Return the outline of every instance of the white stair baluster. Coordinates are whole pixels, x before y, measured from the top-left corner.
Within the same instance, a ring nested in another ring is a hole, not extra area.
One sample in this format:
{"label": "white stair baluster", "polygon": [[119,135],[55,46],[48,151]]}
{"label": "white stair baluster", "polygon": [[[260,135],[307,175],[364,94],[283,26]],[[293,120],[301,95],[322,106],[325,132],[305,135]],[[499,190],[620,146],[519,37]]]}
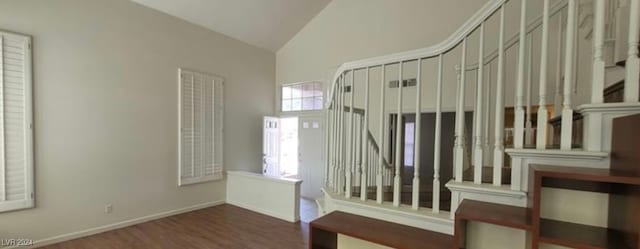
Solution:
{"label": "white stair baluster", "polygon": [[416,91],[416,103],[415,122],[414,135],[414,171],[412,195],[412,208],[416,211],[419,207],[420,185],[420,173],[421,151],[421,112],[422,84],[421,80],[422,64],[422,59],[418,59],[417,64]]}
{"label": "white stair baluster", "polygon": [[572,82],[574,81],[573,76],[573,57],[575,42],[576,10],[576,0],[568,0],[567,14],[565,54],[564,65],[564,87],[561,131],[561,149],[566,150],[570,150],[572,146],[573,110],[571,108]]}
{"label": "white stair baluster", "polygon": [[379,154],[378,163],[379,163],[378,168],[376,179],[376,199],[377,203],[383,203],[383,197],[384,171],[384,160],[385,138],[385,130],[387,130],[388,125],[385,125],[385,94],[386,90],[385,79],[385,72],[386,68],[384,64],[381,67],[381,84],[380,107],[380,132]]}
{"label": "white stair baluster", "polygon": [[603,95],[604,91],[605,74],[604,47],[605,25],[605,0],[595,0],[594,3],[595,8],[594,11],[593,45],[593,53],[592,76],[591,103],[603,103],[604,99]]}
{"label": "white stair baluster", "polygon": [[483,116],[482,114],[483,110],[484,70],[484,22],[480,24],[479,35],[479,42],[478,67],[476,93],[475,119],[474,123],[475,125],[475,136],[474,143],[475,141],[474,152],[474,176],[473,180],[475,184],[482,184],[482,174],[484,150],[483,145]]}
{"label": "white stair baluster", "polygon": [[532,40],[533,34],[531,33],[528,37],[528,42],[527,65],[526,94],[526,109],[525,132],[525,145],[533,145],[532,108],[532,72],[533,68],[532,61],[533,57],[532,50],[533,49]]}
{"label": "white stair baluster", "polygon": [[368,135],[369,109],[369,69],[367,66],[365,73],[365,88],[364,92],[365,96],[364,101],[363,128],[362,127],[361,138],[362,138],[361,143],[365,151],[363,151],[363,155],[368,155],[363,157],[362,166],[361,184],[360,197],[362,201],[366,201],[366,195],[368,184],[367,185],[369,163],[370,155],[373,150],[370,149],[371,145],[367,143],[368,139]]}
{"label": "white stair baluster", "polygon": [[454,156],[454,162],[455,182],[463,182],[464,160],[466,151],[465,150],[465,133],[464,129],[465,125],[465,85],[466,63],[466,46],[467,38],[465,37],[462,42],[462,56],[459,73],[460,81],[459,79],[457,90],[457,105],[455,123],[455,133]]}
{"label": "white stair baluster", "polygon": [[626,67],[626,73],[624,91],[624,98],[625,102],[638,102],[639,100],[640,67],[640,60],[638,56],[639,37],[640,27],[640,0],[629,0],[630,12],[629,17],[628,54],[625,67]]}
{"label": "white stair baluster", "polygon": [[536,149],[545,149],[547,144],[547,132],[548,112],[546,104],[546,95],[548,59],[549,27],[549,0],[544,0],[543,7],[541,42],[540,61],[539,95],[539,99],[537,115],[537,128]]}
{"label": "white stair baluster", "polygon": [[434,154],[434,158],[433,165],[434,169],[433,192],[433,202],[432,211],[435,213],[440,213],[440,161],[441,139],[441,117],[442,109],[441,105],[442,101],[443,60],[443,56],[441,53],[438,57],[438,71],[436,93],[436,114],[435,121]]}
{"label": "white stair baluster", "polygon": [[350,129],[349,134],[347,137],[348,152],[350,161],[347,165],[348,166],[345,170],[346,179],[345,184],[345,198],[351,198],[352,194],[352,186],[353,188],[352,179],[356,163],[355,150],[355,112],[354,108],[355,94],[355,72],[353,69],[351,72],[350,101],[349,106],[349,123]]}
{"label": "white stair baluster", "polygon": [[494,133],[495,139],[494,144],[493,185],[500,186],[502,182],[502,170],[504,163],[504,141],[503,137],[504,133],[504,49],[505,13],[504,4],[500,10],[500,22],[498,48],[498,61],[496,91],[495,114],[495,129]]}
{"label": "white stair baluster", "polygon": [[402,149],[403,143],[403,100],[403,77],[403,63],[401,60],[399,63],[398,76],[397,108],[395,138],[395,168],[393,194],[393,205],[397,207],[400,205],[401,193],[401,171],[403,167],[402,163],[403,161]]}
{"label": "white stair baluster", "polygon": [[521,0],[521,8],[519,36],[518,69],[516,85],[516,98],[514,120],[514,148],[523,148],[524,140],[523,141],[524,131],[525,112],[523,107],[524,89],[525,74],[526,40],[526,18],[527,0]]}

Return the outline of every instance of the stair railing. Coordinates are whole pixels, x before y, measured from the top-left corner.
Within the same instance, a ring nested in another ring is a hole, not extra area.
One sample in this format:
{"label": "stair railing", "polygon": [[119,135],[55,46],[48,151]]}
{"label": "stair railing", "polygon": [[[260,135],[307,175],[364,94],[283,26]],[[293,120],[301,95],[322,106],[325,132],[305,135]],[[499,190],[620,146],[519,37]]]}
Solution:
{"label": "stair railing", "polygon": [[[516,70],[514,112],[513,145],[514,149],[523,149],[526,142],[531,143],[531,134],[524,131],[532,129],[530,96],[525,110],[525,92],[531,96],[532,89],[530,75],[534,68],[524,66],[532,63],[531,36],[527,35],[532,27],[527,24],[527,0],[491,0],[449,37],[442,42],[430,47],[345,63],[339,67],[330,86],[326,107],[328,124],[326,161],[328,186],[335,192],[350,197],[355,175],[360,178],[361,200],[367,201],[366,189],[375,178],[376,202],[383,203],[384,174],[387,164],[382,151],[386,144],[395,143],[393,154],[393,207],[401,207],[403,135],[403,117],[405,113],[415,115],[415,137],[420,138],[425,80],[422,70],[427,61],[437,63],[436,75],[430,75],[429,79],[435,78],[434,85],[425,92],[435,92],[435,120],[433,148],[433,201],[432,212],[440,213],[440,179],[443,101],[443,85],[454,83],[455,75],[445,75],[443,68],[445,56],[450,55],[454,50],[460,54],[460,72],[467,72],[469,68],[477,70],[476,89],[486,89],[483,75],[485,66],[496,67],[495,92],[476,91],[474,107],[467,106],[467,73],[458,73],[457,78],[455,128],[455,137],[453,149],[453,182],[462,182],[466,154],[473,150],[474,184],[483,184],[481,176],[485,150],[493,151],[492,174],[491,184],[501,188],[504,163],[505,98],[506,48],[516,45],[505,41],[505,4],[510,3],[520,3],[520,24],[517,36],[518,52]],[[545,149],[547,128],[547,70],[549,66],[549,21],[551,16],[560,13],[562,8],[566,8],[565,28],[558,29],[560,35],[564,29],[564,44],[561,38],[556,44],[564,53],[554,59],[559,67],[562,59],[562,70],[555,70],[564,75],[562,85],[558,85],[560,77],[556,75],[556,86],[563,89],[561,97],[561,129],[560,150],[571,150],[574,106],[573,97],[576,78],[577,10],[576,0],[567,0],[565,4],[549,5],[549,0],[543,0],[543,9],[539,26],[542,34],[540,39],[539,98],[536,149]],[[594,0],[594,16],[592,74],[590,103],[598,104],[603,102],[604,69],[605,65],[603,58],[605,0]],[[625,102],[638,102],[638,87],[640,72],[640,62],[638,58],[639,18],[639,0],[630,0],[629,48],[625,92]],[[496,55],[484,55],[485,29],[488,19],[494,15],[499,18],[498,47]],[[413,184],[411,206],[415,210],[420,208],[419,202],[421,139],[415,139]],[[480,33],[477,67],[469,67],[467,60],[469,37],[476,30]],[[465,111],[474,110],[473,143],[472,150],[465,147]],[[495,100],[493,116],[494,133],[493,148],[485,148],[490,139],[487,132],[491,113],[482,109],[491,95]],[[511,169],[511,184],[507,187],[518,192],[522,189],[522,168]],[[417,76],[415,90],[405,85],[405,69],[412,64],[416,65]],[[387,83],[388,78],[397,78],[395,110],[386,103],[388,94],[394,94]],[[403,100],[409,94],[415,94],[415,109],[408,108]],[[377,136],[370,133],[369,124],[377,116],[379,123]],[[356,89],[356,73],[364,75],[364,87]],[[370,92],[374,87],[379,88],[378,102],[370,100]],[[370,81],[370,74],[375,70],[380,72],[380,83]],[[358,111],[356,104],[362,108],[360,125],[356,128],[355,118]],[[371,117],[371,103],[379,104],[378,115]],[[356,99],[356,91],[365,97],[363,105]],[[459,201],[453,196],[451,210],[456,210]],[[389,136],[391,122],[396,125],[394,136]],[[396,68],[397,75],[386,75],[390,68]],[[360,160],[354,160],[354,148],[358,151]],[[395,141],[386,141],[390,137],[395,137]],[[350,90],[345,92],[346,86],[350,86]],[[559,18],[561,25],[563,14]]]}

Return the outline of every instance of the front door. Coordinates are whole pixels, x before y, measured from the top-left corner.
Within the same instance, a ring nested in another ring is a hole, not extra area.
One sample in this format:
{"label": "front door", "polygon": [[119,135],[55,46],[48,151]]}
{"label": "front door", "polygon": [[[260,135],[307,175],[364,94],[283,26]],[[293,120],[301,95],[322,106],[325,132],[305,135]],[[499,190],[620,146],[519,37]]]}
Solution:
{"label": "front door", "polygon": [[273,117],[264,117],[263,122],[263,164],[262,173],[269,176],[280,177],[279,159],[280,155],[279,149],[280,143],[280,131],[279,133],[280,125],[279,118]]}

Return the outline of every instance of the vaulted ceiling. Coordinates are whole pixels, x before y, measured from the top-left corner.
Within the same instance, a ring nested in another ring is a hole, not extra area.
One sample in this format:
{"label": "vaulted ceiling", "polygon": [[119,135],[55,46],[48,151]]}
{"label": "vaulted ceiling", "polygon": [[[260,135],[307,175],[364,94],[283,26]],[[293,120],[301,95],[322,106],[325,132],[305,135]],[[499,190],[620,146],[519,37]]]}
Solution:
{"label": "vaulted ceiling", "polygon": [[275,52],[294,36],[297,32],[328,4],[332,0],[178,0],[131,0],[138,3],[185,20],[255,46],[267,49]]}

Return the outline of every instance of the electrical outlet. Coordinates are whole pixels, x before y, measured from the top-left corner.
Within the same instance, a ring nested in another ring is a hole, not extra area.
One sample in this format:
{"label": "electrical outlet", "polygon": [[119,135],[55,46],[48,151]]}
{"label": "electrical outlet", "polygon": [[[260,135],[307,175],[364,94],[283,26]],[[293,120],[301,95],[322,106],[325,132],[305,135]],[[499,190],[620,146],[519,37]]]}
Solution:
{"label": "electrical outlet", "polygon": [[107,204],[104,209],[104,212],[107,214],[109,214],[113,212],[113,208],[112,204]]}

